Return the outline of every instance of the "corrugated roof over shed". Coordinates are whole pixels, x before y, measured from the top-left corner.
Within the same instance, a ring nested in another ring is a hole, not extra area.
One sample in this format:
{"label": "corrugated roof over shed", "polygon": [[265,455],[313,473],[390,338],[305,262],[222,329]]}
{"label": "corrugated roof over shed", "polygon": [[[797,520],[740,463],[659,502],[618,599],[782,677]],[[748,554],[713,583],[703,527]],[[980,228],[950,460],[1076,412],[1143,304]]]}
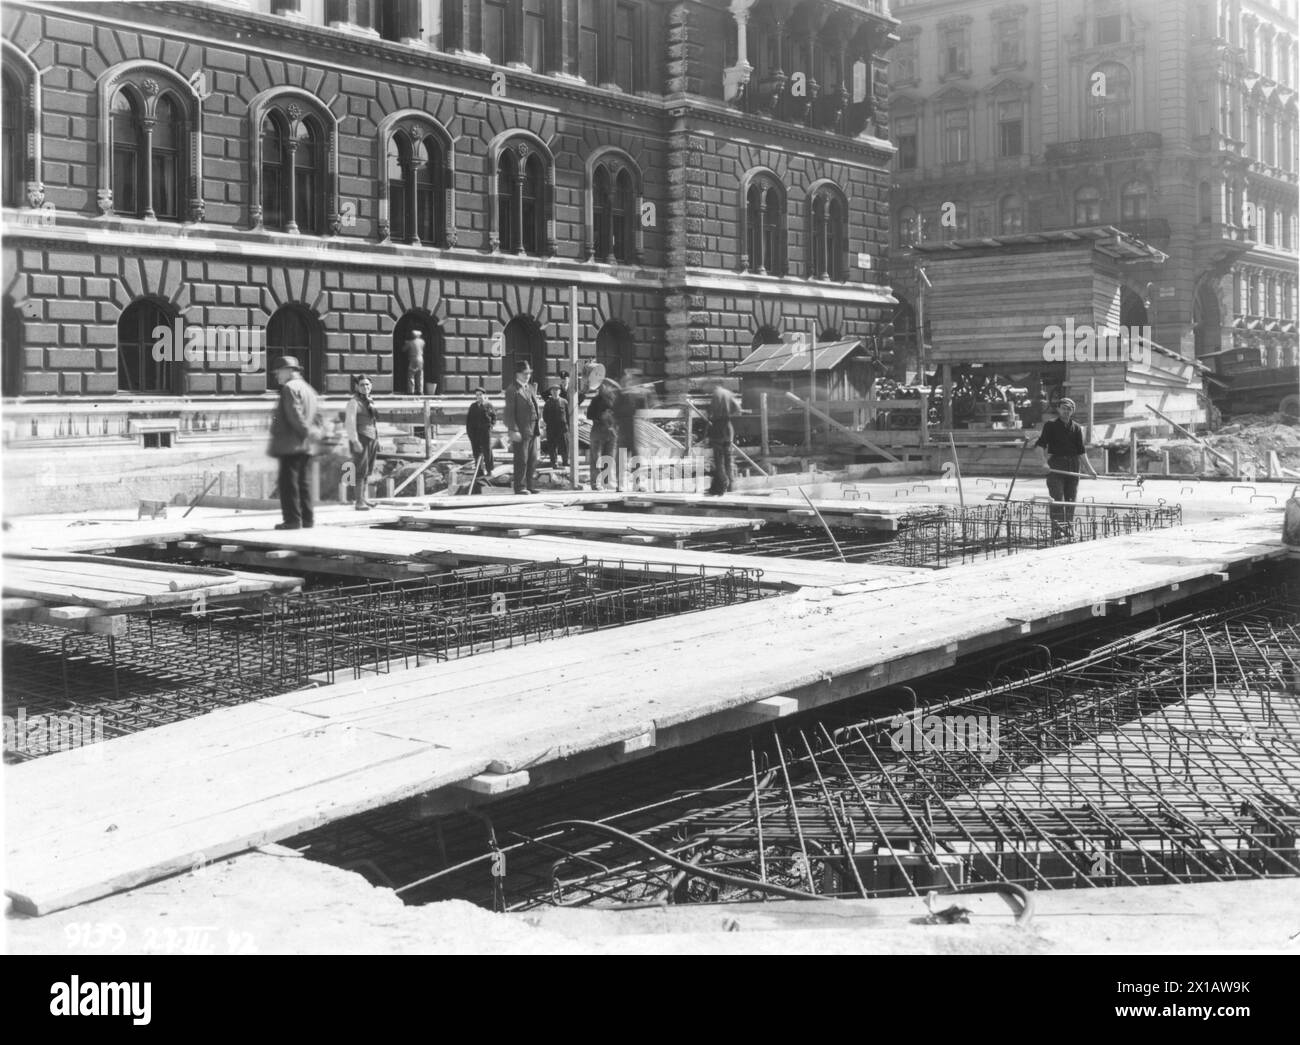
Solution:
{"label": "corrugated roof over shed", "polygon": [[[809,372],[812,354],[808,347],[800,348],[796,344],[780,342],[761,345],[732,370],[731,374],[744,376],[760,374]],[[861,343],[860,339],[849,339],[817,345],[816,354],[816,368],[820,371],[832,369],[844,361]]]}

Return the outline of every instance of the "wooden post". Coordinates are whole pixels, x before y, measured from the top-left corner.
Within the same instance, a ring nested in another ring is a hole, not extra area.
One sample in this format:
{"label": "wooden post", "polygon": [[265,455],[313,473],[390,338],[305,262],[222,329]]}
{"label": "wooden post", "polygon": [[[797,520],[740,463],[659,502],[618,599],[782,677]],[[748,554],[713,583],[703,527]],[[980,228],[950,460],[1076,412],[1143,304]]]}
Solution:
{"label": "wooden post", "polygon": [[[810,395],[809,402],[810,406],[816,403],[816,359],[817,343],[816,320],[814,319],[811,324],[810,351]],[[812,449],[811,409],[808,413],[809,424],[808,435],[810,453]]]}
{"label": "wooden post", "polygon": [[432,454],[431,407],[431,404],[429,399],[425,398],[423,402],[423,427],[426,459]]}
{"label": "wooden post", "polygon": [[242,497],[243,481],[241,464],[236,464],[235,483],[235,494],[236,498]]}
{"label": "wooden post", "polygon": [[1089,382],[1088,417],[1088,424],[1087,439],[1089,444],[1093,444],[1095,419],[1095,404],[1096,388],[1095,377],[1090,377]]}
{"label": "wooden post", "polygon": [[1138,437],[1135,429],[1130,429],[1130,455],[1131,469],[1134,475],[1139,474],[1138,448]]}
{"label": "wooden post", "polygon": [[922,389],[919,414],[919,446],[924,447],[929,445],[928,422],[928,386],[925,361],[925,290],[930,284],[923,268],[917,267],[918,276],[916,326],[918,373],[918,380]]}
{"label": "wooden post", "polygon": [[1203,445],[1200,450],[1200,461],[1199,472],[1198,474],[1203,475],[1207,473],[1208,464],[1207,459],[1207,453],[1206,449]]}
{"label": "wooden post", "polygon": [[942,379],[944,396],[942,416],[945,430],[951,431],[954,427],[952,404],[953,393],[952,368],[951,363],[944,363],[942,367]]}
{"label": "wooden post", "polygon": [[1171,456],[1169,451],[1165,450],[1162,455],[1163,459],[1163,473],[1166,477],[1171,474]]}
{"label": "wooden post", "polygon": [[769,421],[768,392],[761,392],[760,397],[760,429],[761,453],[764,458],[770,456]]}
{"label": "wooden post", "polygon": [[1234,450],[1232,454],[1232,462],[1233,478],[1241,478],[1241,456],[1239,450]]}
{"label": "wooden post", "polygon": [[310,462],[309,475],[309,491],[313,504],[319,503],[320,497],[320,459],[317,457],[312,457]]}
{"label": "wooden post", "polygon": [[[570,369],[569,412],[570,430],[568,434],[569,442],[570,480],[573,489],[580,487],[578,400],[579,362],[577,285],[570,285],[570,342],[569,363]],[[688,413],[686,446],[688,456],[690,452],[690,421]],[[591,479],[594,486],[595,480],[594,474]]]}

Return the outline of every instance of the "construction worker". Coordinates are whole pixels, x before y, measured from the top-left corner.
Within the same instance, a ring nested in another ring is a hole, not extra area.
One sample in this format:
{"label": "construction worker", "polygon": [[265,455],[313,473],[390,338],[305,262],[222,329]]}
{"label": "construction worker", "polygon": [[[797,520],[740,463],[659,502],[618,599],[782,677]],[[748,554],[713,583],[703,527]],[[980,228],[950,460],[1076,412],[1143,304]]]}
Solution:
{"label": "construction worker", "polygon": [[1072,540],[1072,524],[1077,496],[1081,465],[1094,479],[1098,476],[1086,455],[1082,428],[1072,420],[1075,409],[1074,400],[1063,397],[1057,405],[1057,418],[1046,422],[1036,445],[1041,451],[1045,467],[1048,471],[1046,481],[1051,503],[1049,511],[1053,541],[1059,539]]}

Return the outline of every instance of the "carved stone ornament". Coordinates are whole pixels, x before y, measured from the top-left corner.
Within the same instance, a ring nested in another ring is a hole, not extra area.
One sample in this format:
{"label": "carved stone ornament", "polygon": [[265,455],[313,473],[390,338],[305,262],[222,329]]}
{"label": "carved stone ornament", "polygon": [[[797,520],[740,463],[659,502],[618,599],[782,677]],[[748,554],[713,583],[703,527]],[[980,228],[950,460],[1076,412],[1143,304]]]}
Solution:
{"label": "carved stone ornament", "polygon": [[141,82],[141,87],[145,95],[151,96],[156,95],[159,90],[159,85],[157,81],[151,78],[146,78]]}
{"label": "carved stone ornament", "polygon": [[45,196],[45,191],[43,183],[39,181],[28,181],[26,184],[26,195],[30,207],[37,208],[43,204]]}
{"label": "carved stone ornament", "polygon": [[295,121],[300,119],[303,113],[303,109],[295,103],[292,103],[287,106],[286,111],[291,120],[295,120]]}
{"label": "carved stone ornament", "polygon": [[192,222],[199,223],[204,221],[206,213],[205,202],[202,198],[193,198],[190,202],[190,219]]}
{"label": "carved stone ornament", "polygon": [[100,188],[97,193],[97,202],[102,215],[107,216],[111,215],[114,209],[113,198],[113,190],[110,188]]}

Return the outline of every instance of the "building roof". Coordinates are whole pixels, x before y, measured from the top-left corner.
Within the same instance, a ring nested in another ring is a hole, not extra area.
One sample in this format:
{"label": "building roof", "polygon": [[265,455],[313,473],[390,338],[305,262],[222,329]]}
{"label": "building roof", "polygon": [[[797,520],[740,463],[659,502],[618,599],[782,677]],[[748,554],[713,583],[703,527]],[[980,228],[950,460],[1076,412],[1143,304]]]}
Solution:
{"label": "building roof", "polygon": [[969,238],[949,241],[930,241],[914,244],[912,249],[920,253],[935,255],[960,251],[986,250],[992,248],[1032,246],[1038,244],[1062,244],[1091,242],[1094,249],[1122,261],[1143,261],[1164,262],[1169,256],[1131,234],[1109,225],[1103,225]]}
{"label": "building roof", "polygon": [[[807,346],[801,350],[791,343],[779,342],[761,345],[732,370],[731,375],[743,375],[809,372],[812,353]],[[857,338],[817,345],[816,354],[816,369],[827,370],[836,367],[848,357],[862,342]]]}

